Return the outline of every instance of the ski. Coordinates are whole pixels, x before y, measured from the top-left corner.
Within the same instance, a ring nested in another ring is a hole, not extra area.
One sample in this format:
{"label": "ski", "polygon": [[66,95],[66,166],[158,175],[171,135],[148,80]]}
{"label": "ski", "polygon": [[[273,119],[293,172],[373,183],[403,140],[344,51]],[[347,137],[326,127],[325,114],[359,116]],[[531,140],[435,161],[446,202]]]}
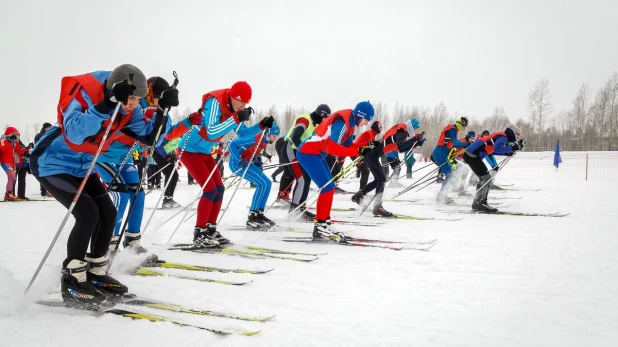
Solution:
{"label": "ski", "polygon": [[253,281],[241,282],[234,282],[219,280],[197,277],[181,275],[171,274],[152,270],[145,268],[139,268],[135,269],[128,273],[134,275],[146,277],[167,277],[181,279],[192,280],[202,282],[217,283],[215,284],[233,285],[238,286],[247,284]]}
{"label": "ski", "polygon": [[372,217],[377,218],[389,219],[400,220],[428,220],[447,221],[458,221],[464,219],[462,218],[450,218],[452,219],[447,218],[425,217],[418,217],[403,215],[395,214],[391,217],[386,217],[375,215]]}
{"label": "ski", "polygon": [[130,310],[119,308],[117,304],[110,306],[88,304],[76,302],[57,300],[39,300],[35,302],[40,305],[55,307],[61,307],[81,310],[97,316],[105,314],[111,314],[134,319],[139,319],[154,322],[169,322],[175,325],[183,327],[190,327],[208,331],[218,334],[227,335],[239,334],[245,336],[252,336],[257,334],[262,331],[236,331],[232,330],[216,329],[195,325],[187,324],[175,321],[159,316],[142,313],[135,310]]}
{"label": "ski", "polygon": [[264,317],[258,317],[242,316],[226,313],[207,310],[197,310],[176,305],[142,298],[136,298],[122,301],[122,304],[141,307],[146,307],[163,310],[183,313],[207,316],[240,320],[246,321],[265,322],[273,319],[275,315]]}
{"label": "ski", "polygon": [[[365,222],[361,221],[349,220],[332,219],[329,221],[333,224],[349,225],[360,226],[378,226],[382,224],[386,224],[383,222],[377,222],[379,223],[373,222]],[[311,221],[303,220],[304,223],[309,223],[313,224],[314,222],[315,221]]]}
{"label": "ski", "polygon": [[191,271],[214,272],[226,273],[249,274],[263,274],[268,273],[274,270],[274,268],[267,270],[256,270],[234,269],[228,269],[215,267],[203,266],[198,265],[177,263],[171,262],[165,262],[161,263],[148,263],[142,264],[142,267],[154,267],[176,269],[187,270]]}
{"label": "ski", "polygon": [[[241,247],[245,248],[250,251],[262,253],[284,254],[291,255],[316,256],[326,255],[328,253],[307,253],[291,251],[276,249],[259,247],[255,246],[234,244],[225,244],[224,246],[232,246]],[[182,246],[190,247],[194,247],[194,244],[182,243],[178,243],[171,246],[178,247],[184,247]],[[273,269],[266,271],[267,272],[273,271]]]}
{"label": "ski", "polygon": [[424,251],[428,250],[436,244],[434,243],[426,245],[414,246],[395,246],[381,245],[348,240],[347,237],[345,242],[340,243],[324,240],[316,240],[312,237],[308,237],[303,239],[299,238],[284,238],[286,237],[278,239],[285,242],[295,242],[310,243],[325,244],[346,246],[361,247],[377,248],[393,250],[397,251],[404,250],[417,250]]}
{"label": "ski", "polygon": [[386,199],[382,201],[389,202],[393,202],[400,203],[398,202],[405,203],[413,203],[421,201],[421,200],[418,199],[402,200]]}
{"label": "ski", "polygon": [[23,199],[19,199],[17,200],[0,200],[0,202],[7,203],[29,202],[41,202],[54,201],[58,201],[54,199],[27,199],[29,200]]}
{"label": "ski", "polygon": [[558,212],[554,213],[530,213],[522,212],[506,211],[488,212],[469,210],[439,210],[437,211],[448,213],[472,214],[502,215],[516,216],[545,217],[564,217],[570,215],[570,213],[562,213]]}
{"label": "ski", "polygon": [[[346,235],[346,240],[351,241],[369,243],[374,243],[397,244],[412,244],[423,245],[436,243],[437,239],[435,239],[428,241],[405,241],[383,240],[376,239],[360,238],[352,237]],[[307,237],[285,237],[285,239],[292,239],[307,240],[313,238]],[[278,239],[277,237],[273,239]]]}
{"label": "ski", "polygon": [[263,253],[251,251],[243,251],[226,248],[216,247],[198,247],[191,245],[191,247],[186,247],[180,246],[174,247],[174,246],[167,248],[170,250],[181,250],[194,252],[201,253],[219,253],[223,254],[230,255],[242,256],[255,259],[258,258],[269,258],[287,260],[302,262],[312,262],[320,258],[316,256],[308,259],[304,258],[300,258],[284,256],[281,256],[273,254]]}

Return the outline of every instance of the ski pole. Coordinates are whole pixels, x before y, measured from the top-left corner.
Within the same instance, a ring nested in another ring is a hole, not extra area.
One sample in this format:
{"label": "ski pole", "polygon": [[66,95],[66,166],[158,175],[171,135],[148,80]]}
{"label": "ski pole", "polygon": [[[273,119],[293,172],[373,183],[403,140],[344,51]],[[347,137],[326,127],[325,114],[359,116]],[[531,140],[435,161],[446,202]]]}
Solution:
{"label": "ski pole", "polygon": [[[118,242],[115,246],[114,253],[118,250],[120,243],[128,225],[129,220],[139,194],[139,192],[143,190],[142,185],[143,181],[140,181],[135,191],[134,196],[130,203],[129,209],[127,214],[127,218],[125,219],[121,228],[121,231],[118,237]],[[165,108],[163,115],[161,124],[160,124],[156,134],[150,150],[149,157],[152,157],[153,154],[161,133],[163,126],[166,122],[167,115],[170,108]],[[173,84],[170,88],[176,89],[179,82],[178,77],[176,71],[173,71],[174,80]],[[143,178],[146,173],[149,166],[149,161],[147,161],[142,170],[142,174],[141,178]],[[167,188],[168,185],[171,180],[171,176],[165,187]],[[153,208],[153,215],[156,210],[156,205],[154,210]],[[172,170],[172,175],[174,172]]]}
{"label": "ski pole", "polygon": [[170,165],[171,165],[171,162],[168,162],[167,164],[160,169],[158,170],[154,173],[148,176],[145,180],[147,182],[153,177],[155,176],[166,168]]}
{"label": "ski pole", "polygon": [[[249,168],[251,164],[252,166],[253,159],[257,153],[257,151],[262,140],[265,134],[266,134],[267,128],[264,128],[260,137],[258,141],[250,159],[247,163],[247,165],[241,177],[239,182],[241,182],[244,178]],[[220,216],[218,222],[217,220],[217,224],[220,224],[221,221],[225,215],[240,185],[241,184],[237,184],[223,212]]]}
{"label": "ski pole", "polygon": [[416,185],[415,185],[414,189],[415,188],[421,184],[423,184],[427,182],[429,182],[424,186],[415,191],[418,192],[432,184],[436,182],[435,180],[437,179],[438,175],[434,175],[436,176],[433,176]]}
{"label": "ski pole", "polygon": [[415,187],[412,187],[412,186],[424,179],[428,176],[432,175],[434,172],[438,172],[441,167],[447,163],[448,162],[445,162],[434,169],[427,174],[416,181],[409,186],[405,188],[400,192],[391,198],[392,199],[394,199],[406,193]]}
{"label": "ski pole", "polygon": [[[42,267],[46,261],[75,206],[86,184],[99,156],[102,151],[120,108],[122,102],[118,101],[112,115],[111,116],[107,127],[100,142],[96,152],[80,185],[62,222],[53,239],[30,281],[25,291],[27,293],[38,275]],[[131,84],[133,77],[132,73],[127,76],[127,84]]]}
{"label": "ski pole", "polygon": [[[164,247],[168,247],[167,246],[189,213],[189,208],[193,206],[193,205],[200,197],[207,184],[210,180],[216,171],[218,171],[218,166],[220,162],[224,159],[225,155],[222,155],[217,161],[213,167],[209,175],[200,189],[193,200],[193,201],[188,204],[166,221],[159,226],[159,227],[166,223],[170,220],[184,211],[185,213],[165,244]],[[237,133],[243,123],[244,122],[240,121],[234,133]],[[227,143],[231,142],[231,140]]]}

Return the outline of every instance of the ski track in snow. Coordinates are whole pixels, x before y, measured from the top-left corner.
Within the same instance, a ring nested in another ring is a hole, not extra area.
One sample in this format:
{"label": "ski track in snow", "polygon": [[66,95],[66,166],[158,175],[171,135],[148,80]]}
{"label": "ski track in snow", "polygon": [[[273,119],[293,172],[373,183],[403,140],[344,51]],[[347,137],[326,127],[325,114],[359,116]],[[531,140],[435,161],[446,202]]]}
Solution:
{"label": "ski track in snow", "polygon": [[[24,304],[21,293],[32,276],[67,210],[55,202],[0,203],[1,236],[0,251],[0,346],[109,346],[110,341],[124,345],[166,346],[171,345],[272,346],[611,346],[618,342],[618,245],[614,199],[618,189],[618,182],[546,181],[497,181],[516,184],[513,188],[543,188],[539,191],[489,192],[491,196],[523,196],[522,200],[509,200],[509,211],[542,212],[571,212],[570,216],[559,218],[465,215],[461,221],[391,221],[375,227],[336,226],[355,237],[412,241],[439,240],[429,252],[407,251],[284,242],[270,239],[277,236],[309,236],[296,233],[272,233],[261,238],[255,245],[313,253],[329,253],[310,263],[271,259],[251,259],[235,256],[163,250],[154,244],[165,243],[178,223],[178,217],[158,230],[154,228],[176,211],[157,211],[141,243],[167,261],[230,268],[261,269],[277,268],[269,274],[259,275],[213,273],[164,269],[155,270],[200,277],[254,282],[243,286],[231,286],[169,278],[146,278],[121,274],[121,268],[135,259],[125,251],[115,261],[112,274],[140,296],[185,306],[253,316],[278,315],[270,322],[260,323],[168,312],[144,308],[139,310],[186,323],[226,329],[263,330],[256,337],[220,336],[196,329],[106,315],[96,318],[79,311]],[[237,244],[249,244],[263,233],[244,231],[225,231],[225,225],[244,225],[253,191],[245,185],[238,192],[219,229]],[[73,223],[71,218],[32,290],[33,296],[59,290],[60,264],[65,255],[66,238]],[[449,217],[434,205],[384,203],[385,208],[395,213],[427,217]],[[184,206],[195,196],[198,188],[188,185],[183,171],[175,199]],[[432,203],[439,186],[433,185],[418,193],[408,192],[401,199],[420,199],[425,203]],[[191,242],[195,217],[182,225],[171,242]],[[335,207],[354,207],[349,195],[335,195]],[[28,175],[28,196],[36,197],[38,182]],[[266,214],[275,221],[286,214],[284,209],[272,209]],[[146,206],[153,206],[162,191],[147,195]],[[353,217],[356,212],[332,212],[332,218]],[[341,187],[347,190],[357,189],[357,178]],[[400,189],[386,188],[386,200]],[[274,182],[270,200],[274,199],[278,185]],[[302,223],[301,227],[310,232],[312,224]],[[360,219],[375,222],[367,213]],[[145,222],[153,210],[144,211]]]}

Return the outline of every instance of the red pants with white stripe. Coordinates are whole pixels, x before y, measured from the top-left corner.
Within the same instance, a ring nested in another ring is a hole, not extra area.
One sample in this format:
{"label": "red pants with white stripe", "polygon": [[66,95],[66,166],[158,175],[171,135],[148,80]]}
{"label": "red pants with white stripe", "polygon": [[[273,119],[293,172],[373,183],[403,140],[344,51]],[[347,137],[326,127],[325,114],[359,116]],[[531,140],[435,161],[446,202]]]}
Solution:
{"label": "red pants with white stripe", "polygon": [[[182,155],[180,160],[187,169],[191,175],[199,185],[204,187],[203,192],[198,204],[197,213],[196,227],[204,228],[208,224],[216,224],[222,203],[223,195],[225,189],[216,162],[210,154],[193,153],[185,151]],[[204,184],[212,172],[212,176],[205,187]]]}

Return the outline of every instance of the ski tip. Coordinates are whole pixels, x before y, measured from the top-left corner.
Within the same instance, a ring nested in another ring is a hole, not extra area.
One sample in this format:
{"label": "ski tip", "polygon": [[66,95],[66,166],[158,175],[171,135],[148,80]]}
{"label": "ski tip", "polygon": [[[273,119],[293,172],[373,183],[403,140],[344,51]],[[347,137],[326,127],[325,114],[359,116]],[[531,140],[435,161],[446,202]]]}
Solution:
{"label": "ski tip", "polygon": [[238,333],[241,335],[244,336],[253,336],[258,334],[263,330],[259,330],[257,331],[250,331]]}

